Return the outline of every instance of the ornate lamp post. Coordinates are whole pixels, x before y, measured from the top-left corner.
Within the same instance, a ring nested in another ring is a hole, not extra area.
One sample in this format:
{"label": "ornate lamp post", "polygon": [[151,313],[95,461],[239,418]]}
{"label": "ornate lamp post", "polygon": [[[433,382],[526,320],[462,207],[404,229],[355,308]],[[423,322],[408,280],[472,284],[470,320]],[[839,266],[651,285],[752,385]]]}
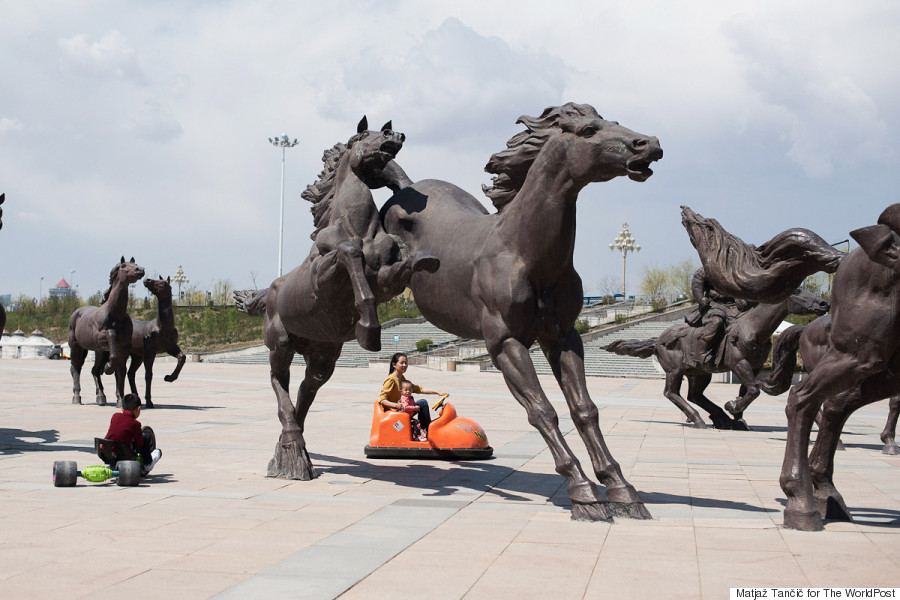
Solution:
{"label": "ornate lamp post", "polygon": [[181,285],[190,281],[184,274],[183,269],[180,264],[175,274],[172,278],[172,281],[176,282],[178,286],[178,301],[181,302]]}
{"label": "ornate lamp post", "polygon": [[613,242],[608,245],[611,251],[619,250],[622,254],[623,263],[622,288],[623,300],[626,296],[626,289],[625,285],[626,279],[626,259],[628,252],[635,252],[640,251],[641,246],[636,243],[628,228],[628,224],[624,222],[623,228]]}
{"label": "ornate lamp post", "polygon": [[287,148],[292,148],[299,142],[295,138],[292,142],[286,134],[282,134],[281,137],[268,138],[269,142],[276,147],[280,147],[282,151],[281,184],[281,195],[279,219],[279,235],[278,258],[277,276],[281,277],[283,273],[282,266],[283,244],[283,226],[284,204],[284,183],[285,161],[285,152]]}

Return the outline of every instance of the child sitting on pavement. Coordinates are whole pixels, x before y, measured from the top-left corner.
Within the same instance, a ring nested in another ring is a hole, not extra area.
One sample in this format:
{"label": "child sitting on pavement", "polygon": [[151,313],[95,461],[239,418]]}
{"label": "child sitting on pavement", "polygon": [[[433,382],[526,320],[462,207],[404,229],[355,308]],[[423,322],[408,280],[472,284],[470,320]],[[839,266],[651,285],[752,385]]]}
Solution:
{"label": "child sitting on pavement", "polygon": [[125,446],[140,454],[143,464],[142,475],[149,473],[161,457],[161,449],[150,450],[149,437],[142,432],[142,428],[138,418],[141,412],[141,401],[135,394],[128,394],[123,397],[122,404],[122,411],[113,415],[105,439],[121,442]]}
{"label": "child sitting on pavement", "polygon": [[417,441],[426,441],[427,437],[424,429],[418,421],[413,417],[421,410],[412,395],[412,383],[405,379],[401,384],[401,398],[400,396],[401,411],[408,413],[410,415],[411,425],[413,432],[413,439]]}

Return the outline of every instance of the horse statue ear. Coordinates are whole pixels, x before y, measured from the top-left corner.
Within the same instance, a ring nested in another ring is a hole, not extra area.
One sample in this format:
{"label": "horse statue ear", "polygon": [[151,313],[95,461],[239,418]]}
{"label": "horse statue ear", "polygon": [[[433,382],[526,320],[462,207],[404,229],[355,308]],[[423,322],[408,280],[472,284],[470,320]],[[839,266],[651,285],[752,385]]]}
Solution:
{"label": "horse statue ear", "polygon": [[391,131],[392,129],[392,121],[390,120],[384,124],[381,129],[382,132],[387,131]]}
{"label": "horse statue ear", "polygon": [[871,260],[896,272],[900,272],[900,237],[888,225],[881,224],[858,229],[850,232],[850,236],[859,243],[860,247]]}
{"label": "horse statue ear", "polygon": [[171,279],[171,278],[167,276],[166,281],[168,283],[170,283]]}
{"label": "horse statue ear", "polygon": [[134,257],[132,256],[129,261],[130,263],[134,263],[135,261]]}
{"label": "horse statue ear", "polygon": [[357,133],[361,133],[367,130],[368,126],[367,117],[364,115],[358,125],[357,129]]}
{"label": "horse statue ear", "polygon": [[163,280],[162,276],[159,276],[159,279],[162,281]]}
{"label": "horse statue ear", "polygon": [[120,264],[124,264],[125,262],[124,255],[122,255],[120,260]]}

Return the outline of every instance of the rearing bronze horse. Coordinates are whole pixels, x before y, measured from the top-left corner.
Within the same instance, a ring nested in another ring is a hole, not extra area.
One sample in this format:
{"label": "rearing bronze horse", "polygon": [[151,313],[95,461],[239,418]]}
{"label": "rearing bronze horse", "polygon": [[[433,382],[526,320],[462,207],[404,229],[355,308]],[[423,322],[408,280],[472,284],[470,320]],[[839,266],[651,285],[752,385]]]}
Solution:
{"label": "rearing bronze horse", "polygon": [[117,406],[121,406],[126,374],[126,360],[131,346],[132,322],[127,313],[128,295],[128,285],[141,279],[144,275],[144,269],[134,263],[134,258],[125,263],[124,255],[110,273],[110,287],[105,294],[105,299],[101,307],[89,306],[81,307],[74,311],[69,322],[70,369],[73,379],[73,404],[81,404],[80,373],[88,351],[92,350],[98,355],[92,374],[97,385],[97,404],[105,406],[106,402],[99,380],[101,373],[116,373],[116,388]]}
{"label": "rearing bronze horse", "polygon": [[[386,231],[401,238],[411,251],[430,251],[439,258],[441,266],[435,273],[416,272],[410,284],[421,314],[438,327],[463,337],[484,339],[493,362],[500,369],[513,396],[526,409],[529,421],[542,434],[553,456],[557,471],[567,479],[573,519],[609,520],[614,513],[649,519],[649,513],[607,448],[599,427],[598,411],[586,387],[582,341],[574,327],[583,299],[582,283],[573,266],[578,192],[588,184],[625,176],[640,183],[653,175],[649,165],[664,155],[658,141],[601,118],[592,106],[571,103],[547,109],[537,118],[522,116],[518,121],[527,129],[509,140],[507,149],[492,156],[485,169],[494,175],[493,186],[484,190],[499,211],[490,215],[474,197],[447,181],[423,180],[398,192],[381,209]],[[586,475],[559,428],[557,414],[543,392],[529,356],[529,348],[536,340],[541,346],[564,393],[574,424],[586,445],[597,477],[606,487],[606,499]]]}
{"label": "rearing bronze horse", "polygon": [[[265,342],[270,352],[271,382],[276,395],[282,431],[268,470],[268,476],[307,480],[317,476],[309,457],[303,435],[306,415],[318,391],[331,377],[344,342],[356,338],[365,349],[380,350],[380,327],[375,310],[377,302],[402,293],[414,270],[438,268],[435,257],[417,252],[402,260],[396,242],[382,231],[370,189],[387,185],[399,189],[406,175],[392,162],[403,143],[404,135],[392,130],[389,122],[378,132],[367,130],[365,117],[346,145],[338,144],[324,154],[325,167],[318,180],[303,196],[314,203],[313,212],[317,229],[313,236],[315,242],[308,257],[297,267],[275,281],[266,290],[234,292],[239,309],[250,314],[265,314]],[[307,365],[304,379],[299,388],[296,407],[291,401],[289,390],[291,364],[295,353],[301,353]]]}

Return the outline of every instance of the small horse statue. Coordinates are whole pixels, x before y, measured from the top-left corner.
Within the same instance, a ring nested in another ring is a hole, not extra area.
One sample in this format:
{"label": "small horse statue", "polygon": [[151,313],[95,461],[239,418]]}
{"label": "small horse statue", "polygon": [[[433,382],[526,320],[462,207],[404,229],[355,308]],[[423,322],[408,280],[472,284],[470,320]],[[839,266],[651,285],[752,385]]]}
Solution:
{"label": "small horse statue", "polygon": [[682,222],[701,260],[706,275],[718,292],[732,297],[755,302],[778,303],[790,296],[807,276],[822,271],[834,273],[845,254],[836,249],[812,231],[802,228],[793,228],[780,233],[759,247],[747,244],[737,237],[729,233],[714,219],[707,219],[682,205]]}
{"label": "small horse statue", "polygon": [[176,367],[171,374],[164,377],[165,382],[174,382],[178,377],[184,365],[186,358],[178,345],[178,332],[175,326],[170,279],[163,279],[160,275],[159,279],[144,279],[144,286],[157,298],[158,314],[152,321],[132,320],[133,326],[130,354],[131,363],[127,373],[132,394],[138,395],[135,380],[137,370],[143,364],[145,371],[145,394],[144,399],[146,408],[153,408],[151,397],[151,385],[154,361],[157,354],[163,351],[177,359]]}
{"label": "small horse statue", "polygon": [[[574,326],[582,306],[583,287],[573,265],[576,225],[576,200],[581,189],[593,182],[605,182],[622,175],[641,183],[653,175],[649,165],[663,156],[658,140],[605,120],[589,105],[571,103],[546,109],[538,118],[523,116],[517,120],[527,129],[507,141],[507,149],[493,155],[484,170],[495,175],[492,186],[484,190],[499,211],[492,215],[471,195],[450,183],[434,180],[419,181],[395,194],[381,209],[386,232],[398,236],[411,252],[429,250],[441,261],[436,272],[417,272],[411,277],[411,288],[421,313],[439,328],[463,337],[484,339],[493,362],[500,370],[513,396],[526,409],[529,422],[542,434],[554,458],[556,469],[567,480],[573,520],[610,520],[613,515],[650,518],[641,498],[628,482],[607,447],[600,430],[597,408],[586,387],[582,341]],[[541,387],[528,351],[535,341],[539,342],[564,393],[574,423],[587,448],[596,475],[606,487],[606,498],[586,475],[559,428],[558,416]]]}
{"label": "small horse statue", "polygon": [[[771,336],[787,314],[812,314],[823,315],[829,310],[829,303],[818,296],[801,288],[786,299],[776,304],[757,303],[726,324],[724,335],[711,351],[713,361],[703,361],[698,355],[704,355],[706,348],[701,348],[694,342],[699,328],[683,323],[670,327],[657,338],[642,340],[616,340],[602,349],[618,354],[646,358],[656,355],[666,375],[664,395],[686,415],[690,423],[699,428],[707,426],[700,415],[688,402],[695,404],[706,410],[716,429],[747,429],[742,411],[761,394],[756,379],[772,347]],[[734,420],[704,395],[713,373],[736,372],[741,382],[738,398],[726,406],[734,415]],[[688,395],[686,400],[680,395],[681,385],[685,375],[688,379]]]}
{"label": "small horse statue", "polygon": [[104,302],[100,307],[88,306],[81,307],[74,311],[69,322],[70,369],[73,379],[73,404],[82,404],[80,392],[80,375],[88,350],[96,352],[96,363],[91,371],[97,388],[97,405],[107,405],[100,380],[101,373],[116,373],[116,388],[117,406],[121,406],[126,373],[126,360],[131,347],[132,322],[127,313],[128,295],[128,285],[141,279],[144,275],[144,269],[134,263],[134,258],[126,262],[123,256],[118,264],[112,268],[110,275],[110,286],[104,295]]}
{"label": "small horse statue", "polygon": [[[900,204],[892,204],[880,215],[877,225],[857,229],[849,234],[861,245],[842,261],[834,276],[831,314],[819,318],[805,328],[793,327],[782,333],[773,351],[773,371],[768,386],[775,392],[786,387],[798,347],[809,375],[791,389],[787,402],[788,433],[780,484],[787,497],[784,519],[784,527],[810,531],[823,530],[823,518],[851,520],[850,512],[833,482],[834,455],[844,423],[854,411],[868,404],[900,393],[900,380],[896,375],[900,367]],[[821,406],[821,423],[813,450],[808,454],[811,427]]]}
{"label": "small horse statue", "polygon": [[[398,189],[408,181],[402,171],[393,161],[405,138],[404,134],[392,131],[390,121],[378,132],[368,131],[365,116],[346,145],[340,143],[324,154],[325,168],[314,185],[309,187],[302,197],[314,203],[315,242],[308,257],[296,268],[260,291],[239,291],[234,294],[239,309],[250,314],[265,314],[265,342],[270,351],[271,381],[276,394],[282,430],[275,454],[268,467],[268,476],[307,480],[317,476],[309,458],[303,434],[305,417],[317,392],[331,377],[344,342],[356,338],[363,348],[374,351],[381,349],[380,330],[375,303],[401,294],[415,271],[438,269],[438,260],[424,252],[416,252],[403,259],[395,240],[383,232],[370,189],[387,186]],[[307,366],[295,408],[289,396],[290,368],[295,352],[304,357]]]}

